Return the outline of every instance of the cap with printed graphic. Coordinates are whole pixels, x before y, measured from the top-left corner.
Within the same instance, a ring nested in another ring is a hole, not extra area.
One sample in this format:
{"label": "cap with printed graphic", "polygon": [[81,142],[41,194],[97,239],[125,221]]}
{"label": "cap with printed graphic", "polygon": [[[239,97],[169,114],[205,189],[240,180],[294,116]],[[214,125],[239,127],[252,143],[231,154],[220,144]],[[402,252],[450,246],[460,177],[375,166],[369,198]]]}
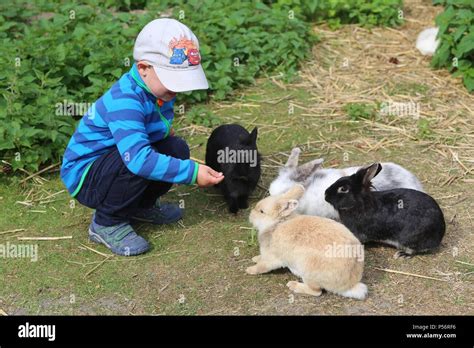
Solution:
{"label": "cap with printed graphic", "polygon": [[204,89],[210,88],[201,65],[201,59],[198,39],[188,27],[175,19],[165,18],[161,18],[152,21],[143,28],[136,39],[134,47],[133,56],[135,61],[145,60],[152,65],[158,77],[164,86],[169,90],[175,92],[180,92]]}

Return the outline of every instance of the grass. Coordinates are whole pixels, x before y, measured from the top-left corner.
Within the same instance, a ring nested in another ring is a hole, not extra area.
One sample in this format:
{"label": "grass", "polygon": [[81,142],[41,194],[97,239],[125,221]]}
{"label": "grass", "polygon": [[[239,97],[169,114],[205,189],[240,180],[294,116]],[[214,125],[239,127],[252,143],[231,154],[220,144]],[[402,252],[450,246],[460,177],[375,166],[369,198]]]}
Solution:
{"label": "grass", "polygon": [[377,105],[373,105],[365,103],[350,103],[345,105],[344,110],[347,113],[350,120],[355,121],[362,119],[373,119],[376,117],[378,109],[381,109]]}
{"label": "grass", "polygon": [[426,85],[422,83],[405,82],[403,83],[398,83],[388,89],[387,91],[389,95],[408,95],[406,94],[413,95],[419,95],[426,96],[429,90],[429,86]]}
{"label": "grass", "polygon": [[[321,25],[315,29],[325,39],[314,48],[314,58],[303,67],[300,78],[291,84],[282,84],[278,76],[259,80],[256,86],[236,93],[232,100],[222,103],[211,103],[210,110],[224,123],[238,122],[248,128],[259,126],[259,150],[264,154],[262,185],[266,188],[277,173],[278,163],[284,163],[291,148],[297,145],[303,149],[301,162],[324,156],[324,166],[347,166],[380,160],[400,163],[418,175],[428,192],[437,199],[444,211],[448,228],[441,249],[435,254],[418,256],[406,261],[392,259],[395,249],[377,246],[367,248],[364,281],[369,286],[369,299],[361,302],[325,293],[319,299],[295,294],[293,303],[285,283],[296,278],[285,270],[255,277],[244,274],[251,258],[258,253],[258,246],[253,242],[247,210],[235,216],[229,214],[222,199],[215,190],[184,186],[175,187],[165,198],[169,201],[184,200],[186,213],[183,223],[166,226],[136,225],[138,232],[151,242],[152,250],[143,256],[128,258],[114,256],[92,271],[105,258],[81,246],[86,245],[102,253],[108,253],[107,248],[87,241],[87,229],[92,211],[79,205],[71,208],[69,196],[64,192],[54,197],[54,202],[27,207],[15,202],[26,200],[29,191],[38,198],[64,190],[56,172],[43,176],[50,181],[40,184],[31,180],[22,185],[9,178],[0,178],[0,200],[3,212],[0,216],[0,232],[21,228],[25,231],[0,235],[0,243],[19,243],[17,236],[73,236],[68,240],[25,242],[38,244],[39,260],[31,263],[28,259],[0,259],[0,278],[4,280],[0,289],[0,309],[10,314],[171,314],[175,315],[238,314],[460,314],[473,314],[472,291],[472,272],[474,241],[471,211],[474,206],[471,187],[473,181],[473,120],[469,113],[470,97],[460,92],[460,84],[446,72],[429,70],[429,61],[420,59],[411,45],[418,31],[434,17],[433,10],[414,1],[406,1],[412,17],[426,19],[426,23],[408,21],[400,30],[376,29],[369,31],[350,25],[334,32]],[[351,119],[343,106],[352,103],[374,104],[390,100],[420,102],[422,111],[419,120],[404,116]],[[212,129],[202,124],[192,124],[185,116],[176,119],[177,134],[189,141],[193,158],[204,159],[206,141]],[[375,266],[448,280],[443,282],[378,271]],[[379,57],[392,57],[399,52],[409,52],[399,57],[402,67],[391,65]],[[380,52],[365,51],[367,45],[388,45]],[[251,205],[266,194],[263,189],[256,189]],[[345,70],[338,65],[345,58],[349,59],[351,70]],[[457,152],[459,161],[453,160],[453,152]],[[403,41],[402,48],[391,43]],[[387,91],[392,89],[398,93],[390,95]],[[35,213],[31,210],[42,210],[46,213]]]}

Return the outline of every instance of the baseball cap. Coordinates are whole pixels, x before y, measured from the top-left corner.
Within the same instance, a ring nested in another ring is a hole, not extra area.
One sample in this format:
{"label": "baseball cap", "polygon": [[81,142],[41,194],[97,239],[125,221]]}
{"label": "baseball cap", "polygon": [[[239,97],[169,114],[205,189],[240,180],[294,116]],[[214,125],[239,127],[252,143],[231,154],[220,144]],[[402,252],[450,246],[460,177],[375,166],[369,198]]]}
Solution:
{"label": "baseball cap", "polygon": [[158,77],[164,86],[169,90],[175,92],[180,92],[205,89],[209,88],[207,80],[201,65],[201,59],[198,39],[188,27],[175,19],[167,18],[160,18],[152,21],[143,28],[136,39],[133,52],[133,56],[135,61],[143,60],[152,65]]}

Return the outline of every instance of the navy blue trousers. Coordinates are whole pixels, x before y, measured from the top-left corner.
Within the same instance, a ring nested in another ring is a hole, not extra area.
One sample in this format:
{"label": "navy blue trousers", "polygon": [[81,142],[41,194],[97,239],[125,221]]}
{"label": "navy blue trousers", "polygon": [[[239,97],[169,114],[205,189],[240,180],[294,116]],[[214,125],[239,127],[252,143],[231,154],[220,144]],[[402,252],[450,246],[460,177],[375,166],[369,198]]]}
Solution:
{"label": "navy blue trousers", "polygon": [[[124,222],[129,222],[131,216],[139,210],[152,207],[158,197],[166,193],[172,187],[172,183],[148,180],[131,173],[123,162],[117,148],[104,154],[94,161],[83,183],[82,187],[75,198],[83,205],[96,210],[95,221],[98,225],[111,226]],[[157,152],[181,159],[189,159],[190,154],[189,147],[183,139],[174,136],[170,136],[152,145]]]}

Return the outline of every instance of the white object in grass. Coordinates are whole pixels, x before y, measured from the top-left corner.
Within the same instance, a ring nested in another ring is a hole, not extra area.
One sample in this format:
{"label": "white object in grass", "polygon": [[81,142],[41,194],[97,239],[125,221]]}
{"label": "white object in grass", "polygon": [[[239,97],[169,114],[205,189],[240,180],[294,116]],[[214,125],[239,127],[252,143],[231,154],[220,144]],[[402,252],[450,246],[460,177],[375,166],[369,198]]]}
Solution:
{"label": "white object in grass", "polygon": [[428,28],[422,31],[418,36],[416,43],[416,47],[423,55],[432,56],[435,52],[439,44],[439,39],[436,39],[437,33],[438,35],[439,28],[435,27],[436,28]]}

